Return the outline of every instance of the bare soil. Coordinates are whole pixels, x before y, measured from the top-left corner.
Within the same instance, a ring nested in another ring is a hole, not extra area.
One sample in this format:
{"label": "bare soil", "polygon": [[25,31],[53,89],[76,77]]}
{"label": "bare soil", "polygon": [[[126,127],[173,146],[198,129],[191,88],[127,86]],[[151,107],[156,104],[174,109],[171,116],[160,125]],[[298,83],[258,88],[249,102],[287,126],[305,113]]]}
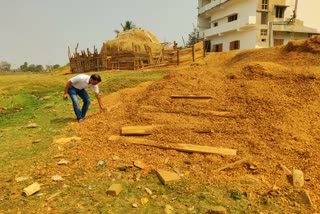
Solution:
{"label": "bare soil", "polygon": [[[256,200],[266,195],[274,200],[283,213],[291,213],[291,210],[298,210],[302,213],[316,213],[320,208],[320,161],[320,48],[320,36],[306,41],[292,42],[284,47],[238,51],[223,53],[211,53],[200,61],[166,69],[169,75],[158,81],[145,83],[135,88],[128,88],[103,98],[103,103],[109,110],[89,115],[83,123],[71,123],[69,128],[75,129],[81,140],[73,147],[58,150],[56,146],[51,149],[56,155],[63,154],[63,157],[72,157],[78,164],[63,170],[65,175],[69,174],[80,180],[75,171],[80,169],[89,177],[98,179],[106,175],[96,172],[97,160],[106,160],[109,169],[116,171],[118,166],[132,166],[133,160],[139,160],[145,163],[147,167],[142,170],[142,178],[159,169],[175,170],[182,173],[186,179],[195,180],[200,185],[226,185],[235,186],[247,195]],[[146,125],[160,125],[151,135],[135,137],[156,141],[160,145],[181,143],[234,149],[238,151],[236,156],[228,156],[213,154],[191,153],[140,145],[134,145],[122,140],[112,141],[108,140],[111,135],[120,135],[121,128],[125,126],[143,126]],[[292,178],[280,165],[287,167],[291,172],[296,168],[304,173],[305,184],[301,187],[295,187],[292,183]],[[38,175],[61,173],[61,168],[54,163],[45,168],[41,166]],[[173,99],[171,95],[210,95],[213,99]],[[240,160],[244,162],[220,170],[218,169]],[[311,202],[305,201],[304,193],[310,194]]]}

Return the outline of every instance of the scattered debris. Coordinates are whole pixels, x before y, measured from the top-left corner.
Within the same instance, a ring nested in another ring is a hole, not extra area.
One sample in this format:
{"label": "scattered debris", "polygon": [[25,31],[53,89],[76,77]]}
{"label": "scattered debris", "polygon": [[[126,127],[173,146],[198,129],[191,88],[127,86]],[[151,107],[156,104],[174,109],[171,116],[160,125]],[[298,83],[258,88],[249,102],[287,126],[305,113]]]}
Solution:
{"label": "scattered debris", "polygon": [[51,98],[51,96],[47,96],[40,98],[40,100],[47,100]]}
{"label": "scattered debris", "polygon": [[96,165],[96,167],[105,167],[106,166],[106,162],[103,160],[99,160]]}
{"label": "scattered debris", "polygon": [[18,182],[22,182],[28,180],[28,177],[22,176],[23,177],[19,177],[15,179],[17,183]]}
{"label": "scattered debris", "polygon": [[305,205],[306,205],[311,208],[314,209],[314,206],[309,193],[307,190],[302,190],[300,193],[300,202]]}
{"label": "scattered debris", "polygon": [[133,167],[131,166],[121,166],[116,168],[120,171],[128,171]]}
{"label": "scattered debris", "polygon": [[145,191],[150,195],[154,194],[153,193],[149,188],[145,188]]}
{"label": "scattered debris", "polygon": [[245,158],[240,160],[239,160],[232,163],[226,165],[215,170],[214,171],[216,172],[221,171],[225,169],[230,168],[236,165],[239,165],[247,161],[247,159]]}
{"label": "scattered debris", "polygon": [[33,140],[32,143],[35,144],[42,142],[41,141],[41,139],[35,139],[37,140]]}
{"label": "scattered debris", "polygon": [[48,104],[44,106],[43,109],[51,108],[54,107],[54,104]]}
{"label": "scattered debris", "polygon": [[280,166],[284,172],[288,175],[292,175],[292,172],[285,166],[281,164],[280,165]]}
{"label": "scattered debris", "polygon": [[64,179],[59,175],[55,175],[51,177],[51,180],[56,181],[63,181]]}
{"label": "scattered debris", "polygon": [[110,195],[115,196],[119,195],[119,194],[122,190],[122,188],[121,184],[112,184],[107,191],[107,194]]}
{"label": "scattered debris", "polygon": [[64,159],[61,159],[58,163],[58,165],[65,165],[69,163],[70,162]]}
{"label": "scattered debris", "polygon": [[36,128],[37,126],[37,124],[35,123],[30,123],[26,126],[24,127],[27,128]]}
{"label": "scattered debris", "polygon": [[47,202],[50,201],[61,194],[60,190],[59,192],[57,192],[53,194],[46,199]]}
{"label": "scattered debris", "polygon": [[149,198],[141,198],[141,200],[140,201],[142,205],[143,205],[147,204],[149,200],[147,199]]}
{"label": "scattered debris", "polygon": [[135,160],[133,164],[135,164],[133,165],[137,167],[137,168],[141,169],[145,168],[145,164],[142,162],[138,160]]}
{"label": "scattered debris", "polygon": [[119,160],[121,159],[117,156],[112,156],[112,160],[115,161]]}
{"label": "scattered debris", "polygon": [[34,183],[23,189],[23,191],[22,195],[26,196],[30,196],[39,191],[40,189],[40,184],[37,182]]}
{"label": "scattered debris", "polygon": [[292,175],[293,181],[293,185],[296,187],[302,187],[304,184],[304,175],[302,171],[300,170],[295,169],[294,171],[293,169],[293,177]]}
{"label": "scattered debris", "polygon": [[156,172],[161,182],[165,185],[171,182],[180,180],[181,179],[179,175],[177,173],[165,170],[160,169],[159,168]]}
{"label": "scattered debris", "polygon": [[227,214],[227,209],[225,207],[221,206],[213,206],[211,207],[207,210],[206,214]]}
{"label": "scattered debris", "polygon": [[166,214],[170,214],[174,213],[174,208],[170,205],[166,204],[165,207],[165,211],[164,209],[165,213]]}

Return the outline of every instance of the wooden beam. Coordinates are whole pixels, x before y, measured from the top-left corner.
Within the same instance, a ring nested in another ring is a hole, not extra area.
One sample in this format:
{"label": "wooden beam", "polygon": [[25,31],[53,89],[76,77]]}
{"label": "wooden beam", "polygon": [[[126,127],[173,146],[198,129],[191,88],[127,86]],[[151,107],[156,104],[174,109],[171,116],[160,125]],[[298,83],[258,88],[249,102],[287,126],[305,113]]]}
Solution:
{"label": "wooden beam", "polygon": [[212,99],[213,97],[209,95],[198,95],[190,94],[188,95],[171,95],[171,98],[177,98],[192,99]]}
{"label": "wooden beam", "polygon": [[226,117],[235,117],[237,116],[233,113],[228,111],[204,111],[204,113],[211,114],[215,116]]}
{"label": "wooden beam", "polygon": [[148,135],[152,134],[152,131],[156,128],[160,126],[150,125],[148,126],[132,126],[122,127],[121,130],[121,135]]}
{"label": "wooden beam", "polygon": [[210,154],[229,155],[233,156],[237,155],[237,150],[233,149],[223,148],[217,147],[203,146],[191,144],[183,144],[179,143],[175,144],[171,143],[169,144],[161,145],[157,142],[156,141],[139,138],[115,136],[113,135],[107,140],[114,141],[119,140],[123,140],[129,143],[139,145],[151,146],[163,149],[177,150],[178,151],[191,152],[206,153]]}

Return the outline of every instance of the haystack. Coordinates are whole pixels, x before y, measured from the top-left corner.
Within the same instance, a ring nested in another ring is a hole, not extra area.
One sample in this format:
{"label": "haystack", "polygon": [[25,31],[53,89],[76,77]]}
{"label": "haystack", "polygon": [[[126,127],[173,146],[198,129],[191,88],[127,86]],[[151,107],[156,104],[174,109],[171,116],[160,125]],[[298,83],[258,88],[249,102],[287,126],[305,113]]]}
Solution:
{"label": "haystack", "polygon": [[133,51],[133,47],[135,47],[136,51],[143,52],[145,52],[145,45],[149,46],[152,52],[160,52],[163,46],[161,44],[158,40],[155,35],[153,35],[150,31],[142,29],[136,29],[132,29],[131,30],[118,33],[118,34],[115,39],[107,41],[108,42],[103,43],[103,45],[100,53],[105,54],[108,52],[113,51],[111,52],[118,51]]}
{"label": "haystack", "polygon": [[305,40],[300,40],[290,41],[285,47],[284,45],[284,50],[288,52],[294,51],[305,52],[316,53],[314,54],[320,53],[320,35],[314,35],[316,36],[312,36],[312,37]]}

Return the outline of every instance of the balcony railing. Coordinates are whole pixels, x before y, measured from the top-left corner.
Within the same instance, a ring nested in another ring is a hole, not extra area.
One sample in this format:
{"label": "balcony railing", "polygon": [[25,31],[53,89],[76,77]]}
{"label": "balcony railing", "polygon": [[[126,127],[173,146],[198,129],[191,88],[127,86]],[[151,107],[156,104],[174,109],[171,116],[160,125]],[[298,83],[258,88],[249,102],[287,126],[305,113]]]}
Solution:
{"label": "balcony railing", "polygon": [[206,37],[220,34],[231,31],[236,30],[244,30],[248,28],[255,27],[256,23],[256,16],[250,16],[243,19],[238,20],[222,24],[219,26],[204,30],[203,33],[204,33]]}
{"label": "balcony railing", "polygon": [[199,14],[201,14],[207,12],[213,8],[228,1],[231,1],[229,0],[216,0],[218,1],[213,1],[210,3],[204,6],[199,8],[198,13]]}

